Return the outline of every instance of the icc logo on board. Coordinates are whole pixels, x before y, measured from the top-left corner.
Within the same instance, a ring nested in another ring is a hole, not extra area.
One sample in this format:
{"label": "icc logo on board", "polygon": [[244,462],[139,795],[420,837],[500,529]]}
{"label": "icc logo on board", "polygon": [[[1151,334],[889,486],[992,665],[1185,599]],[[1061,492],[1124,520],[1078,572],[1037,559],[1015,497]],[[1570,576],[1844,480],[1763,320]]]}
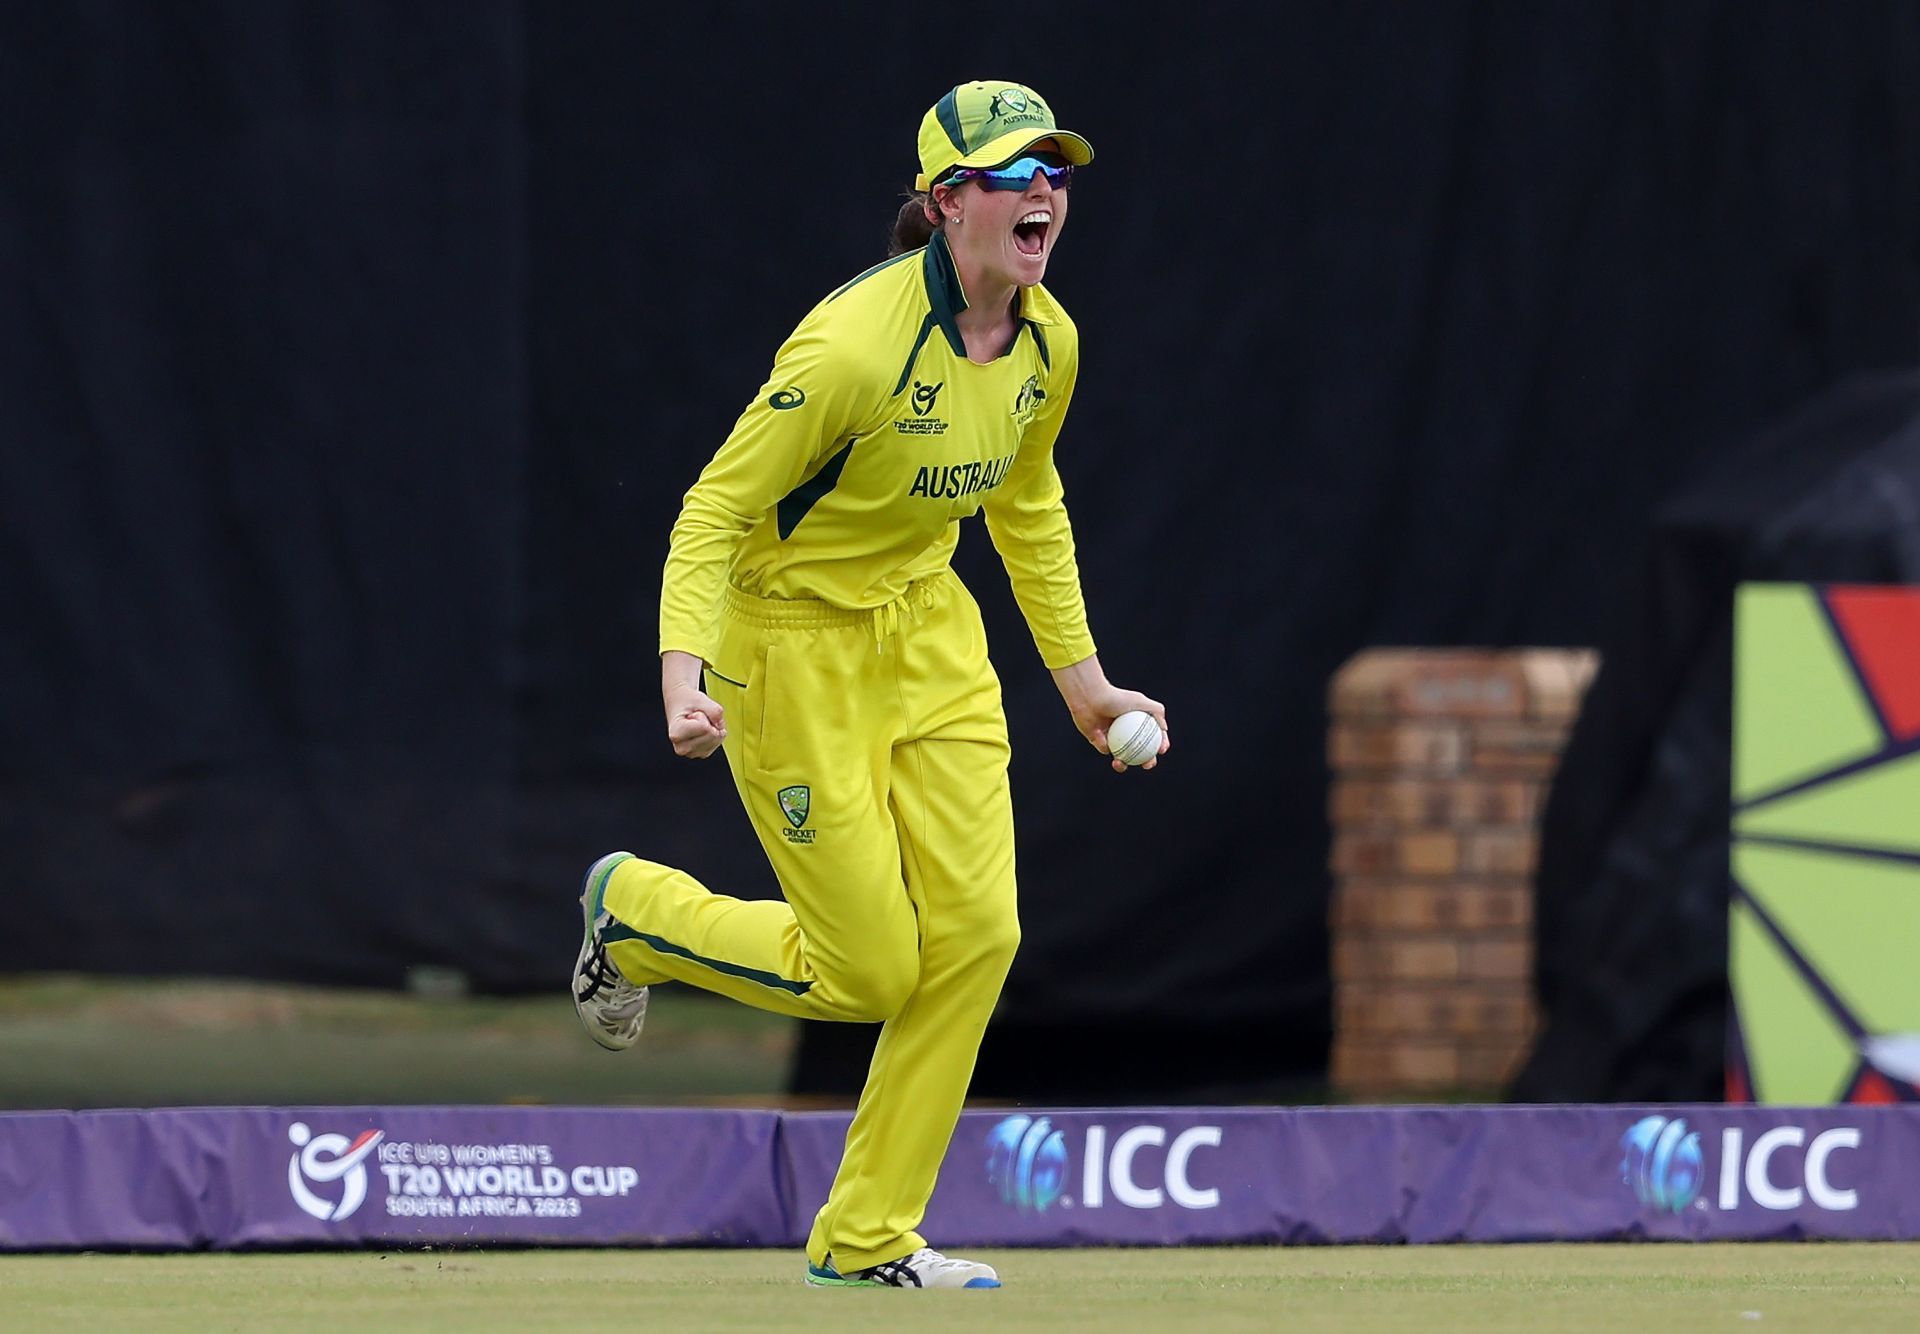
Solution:
{"label": "icc logo on board", "polygon": [[[363,1204],[367,1191],[367,1170],[363,1162],[383,1139],[383,1131],[368,1129],[352,1140],[337,1133],[314,1134],[304,1122],[296,1122],[289,1127],[288,1137],[297,1148],[288,1163],[288,1186],[297,1205],[310,1216],[323,1221],[340,1221],[352,1215]],[[328,1185],[341,1182],[341,1197],[336,1201],[312,1189],[310,1183]]]}
{"label": "icc logo on board", "polygon": [[[1836,1153],[1860,1149],[1863,1135],[1857,1127],[1834,1127],[1809,1137],[1803,1126],[1783,1125],[1764,1130],[1747,1146],[1743,1129],[1728,1126],[1721,1131],[1716,1203],[1721,1211],[1736,1210],[1745,1200],[1770,1211],[1795,1210],[1807,1201],[1822,1210],[1849,1211],[1859,1207],[1858,1190],[1836,1186],[1831,1175]],[[1709,1177],[1699,1132],[1690,1132],[1684,1119],[1650,1115],[1633,1124],[1622,1138],[1622,1180],[1633,1187],[1642,1204],[1677,1214],[1691,1206],[1708,1207],[1701,1195]]]}
{"label": "icc logo on board", "polygon": [[[1169,1201],[1180,1208],[1199,1210],[1219,1206],[1219,1189],[1195,1186],[1191,1173],[1196,1150],[1220,1147],[1223,1132],[1219,1126],[1193,1126],[1169,1138],[1164,1127],[1144,1123],[1121,1130],[1108,1150],[1108,1126],[1094,1125],[1086,1127],[1081,1158],[1079,1207],[1101,1208],[1109,1201],[1133,1209],[1155,1209]],[[987,1177],[1005,1203],[1026,1212],[1044,1212],[1055,1205],[1072,1206],[1077,1201],[1064,1193],[1071,1177],[1066,1131],[1054,1128],[1049,1118],[1012,1115],[998,1122],[987,1135]],[[1158,1157],[1160,1148],[1166,1150],[1156,1169],[1152,1160]]]}

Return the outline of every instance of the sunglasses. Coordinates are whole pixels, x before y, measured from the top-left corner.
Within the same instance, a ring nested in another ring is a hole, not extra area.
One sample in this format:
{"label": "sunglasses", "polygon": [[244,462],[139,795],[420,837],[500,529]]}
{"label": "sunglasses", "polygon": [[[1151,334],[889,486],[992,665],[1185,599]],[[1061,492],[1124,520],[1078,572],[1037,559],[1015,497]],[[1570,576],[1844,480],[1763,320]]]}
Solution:
{"label": "sunglasses", "polygon": [[984,189],[996,191],[1023,191],[1030,187],[1036,173],[1044,175],[1050,187],[1056,190],[1069,188],[1075,168],[1058,159],[1045,159],[1034,156],[1025,156],[996,168],[964,168],[951,173],[941,183],[955,186],[967,180],[976,180]]}

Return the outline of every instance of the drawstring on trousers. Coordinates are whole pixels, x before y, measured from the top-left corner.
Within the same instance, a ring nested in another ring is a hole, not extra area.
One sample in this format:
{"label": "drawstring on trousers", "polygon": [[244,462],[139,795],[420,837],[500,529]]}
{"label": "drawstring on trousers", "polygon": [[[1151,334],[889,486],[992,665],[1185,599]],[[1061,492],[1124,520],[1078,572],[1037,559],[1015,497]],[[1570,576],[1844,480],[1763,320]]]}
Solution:
{"label": "drawstring on trousers", "polygon": [[930,610],[935,606],[935,598],[930,582],[923,582],[910,588],[898,597],[873,609],[870,625],[876,643],[876,653],[884,653],[887,640],[898,635],[901,612],[905,612],[909,619],[918,619],[914,606],[916,599],[920,608]]}

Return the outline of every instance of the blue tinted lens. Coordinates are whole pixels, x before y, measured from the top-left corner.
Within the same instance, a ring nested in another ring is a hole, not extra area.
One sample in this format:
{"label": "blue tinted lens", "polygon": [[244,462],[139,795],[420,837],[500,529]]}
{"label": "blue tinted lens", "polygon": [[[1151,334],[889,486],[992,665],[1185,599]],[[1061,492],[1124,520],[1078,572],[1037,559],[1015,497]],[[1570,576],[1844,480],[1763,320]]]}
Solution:
{"label": "blue tinted lens", "polygon": [[997,168],[987,169],[965,169],[955,173],[950,179],[955,183],[967,179],[977,179],[984,189],[1003,191],[1025,190],[1029,187],[1036,173],[1044,174],[1050,186],[1055,189],[1067,188],[1072,181],[1073,169],[1071,165],[1055,165],[1029,155]]}

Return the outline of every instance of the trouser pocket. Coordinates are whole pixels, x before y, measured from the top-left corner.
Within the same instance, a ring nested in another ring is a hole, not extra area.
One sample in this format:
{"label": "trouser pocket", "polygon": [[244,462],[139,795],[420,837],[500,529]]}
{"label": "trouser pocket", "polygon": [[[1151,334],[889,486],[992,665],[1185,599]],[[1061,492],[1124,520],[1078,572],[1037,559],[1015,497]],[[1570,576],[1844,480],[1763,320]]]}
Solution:
{"label": "trouser pocket", "polygon": [[[835,770],[856,763],[868,748],[866,734],[875,724],[876,699],[882,684],[862,657],[862,640],[845,632],[800,630],[769,632],[755,649],[745,695],[746,760],[754,775],[790,782],[832,784]],[[868,642],[865,655],[874,653]]]}
{"label": "trouser pocket", "polygon": [[751,744],[748,760],[755,771],[775,777],[791,768],[795,749],[787,720],[789,709],[784,700],[792,685],[788,672],[789,658],[797,666],[800,655],[791,652],[783,653],[779,644],[767,641],[756,654],[748,687],[746,724]]}

